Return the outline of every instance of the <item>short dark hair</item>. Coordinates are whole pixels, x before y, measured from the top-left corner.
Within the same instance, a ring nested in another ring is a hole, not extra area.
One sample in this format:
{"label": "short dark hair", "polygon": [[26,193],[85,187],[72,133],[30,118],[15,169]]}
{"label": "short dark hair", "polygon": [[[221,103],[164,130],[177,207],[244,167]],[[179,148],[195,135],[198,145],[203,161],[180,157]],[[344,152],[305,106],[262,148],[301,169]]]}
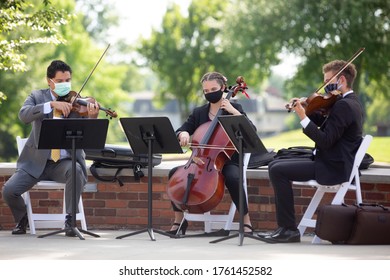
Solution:
{"label": "short dark hair", "polygon": [[[338,77],[343,76],[346,78],[347,82],[347,87],[352,88],[355,79],[357,74],[357,71],[355,65],[351,63],[338,75]],[[328,63],[323,66],[323,72],[324,74],[331,71],[335,74],[337,72],[347,64],[347,62],[342,60],[335,60]]]}
{"label": "short dark hair", "polygon": [[65,72],[69,71],[71,75],[72,73],[71,67],[64,62],[60,60],[55,60],[51,62],[47,69],[47,77],[51,79],[55,77],[55,76],[58,71]]}

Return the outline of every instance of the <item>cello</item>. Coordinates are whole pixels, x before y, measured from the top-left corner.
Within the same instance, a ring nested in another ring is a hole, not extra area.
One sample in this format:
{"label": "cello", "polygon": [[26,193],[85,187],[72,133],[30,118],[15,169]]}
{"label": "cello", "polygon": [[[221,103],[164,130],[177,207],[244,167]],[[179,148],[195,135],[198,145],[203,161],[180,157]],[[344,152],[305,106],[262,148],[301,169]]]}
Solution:
{"label": "cello", "polygon": [[[212,121],[207,122],[199,126],[195,131],[192,137],[192,146],[191,144],[192,153],[189,159],[185,165],[178,168],[168,182],[167,189],[167,193],[170,199],[179,209],[193,213],[204,213],[213,209],[219,204],[223,197],[225,188],[224,183],[224,177],[222,174],[222,169],[226,161],[230,159],[236,150],[225,132],[218,121],[218,116],[222,115],[223,109],[220,108]],[[243,77],[239,76],[236,80],[236,85],[230,87],[225,100],[235,96],[240,91],[245,94],[246,84]]]}

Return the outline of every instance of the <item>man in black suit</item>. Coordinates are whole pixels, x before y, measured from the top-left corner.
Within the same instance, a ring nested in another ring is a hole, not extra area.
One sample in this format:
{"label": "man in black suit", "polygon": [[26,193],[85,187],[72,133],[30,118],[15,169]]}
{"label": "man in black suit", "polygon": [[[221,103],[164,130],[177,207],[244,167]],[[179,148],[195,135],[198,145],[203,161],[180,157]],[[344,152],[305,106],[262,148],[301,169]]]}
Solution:
{"label": "man in black suit", "polygon": [[270,234],[259,234],[259,237],[270,243],[281,243],[300,242],[300,233],[296,226],[292,181],[306,181],[314,179],[321,184],[335,185],[348,181],[353,165],[354,158],[362,139],[363,117],[363,110],[356,94],[352,89],[353,83],[356,76],[356,68],[352,63],[339,74],[333,78],[331,77],[346,65],[346,61],[336,60],[323,66],[324,82],[331,82],[324,90],[329,94],[338,94],[337,100],[327,113],[317,111],[307,116],[303,105],[306,100],[296,98],[292,98],[293,109],[300,119],[304,134],[315,142],[315,147],[312,159],[287,159],[275,160],[269,164],[269,177],[274,189],[277,221],[279,228]]}

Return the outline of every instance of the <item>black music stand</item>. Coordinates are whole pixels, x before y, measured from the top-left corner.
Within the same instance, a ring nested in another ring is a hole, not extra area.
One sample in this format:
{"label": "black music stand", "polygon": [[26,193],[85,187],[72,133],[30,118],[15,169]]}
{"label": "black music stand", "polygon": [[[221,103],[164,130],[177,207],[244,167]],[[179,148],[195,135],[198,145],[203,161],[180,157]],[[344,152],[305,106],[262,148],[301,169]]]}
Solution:
{"label": "black music stand", "polygon": [[226,133],[237,150],[239,154],[239,228],[239,232],[235,234],[212,241],[209,243],[214,243],[233,238],[238,236],[240,247],[243,243],[244,236],[255,239],[263,241],[263,240],[251,234],[244,232],[243,225],[243,205],[244,201],[243,176],[243,153],[252,153],[257,152],[267,154],[267,150],[261,141],[252,125],[245,115],[227,115],[218,117],[219,121]]}
{"label": "black music stand", "polygon": [[[71,149],[72,167],[72,223],[71,227],[73,232],[81,239],[85,239],[80,232],[88,234],[95,237],[100,237],[98,235],[82,229],[78,229],[76,225],[76,165],[76,149],[102,149],[105,144],[108,126],[108,119],[86,119],[76,118],[74,119],[43,119],[38,146],[38,149]],[[41,238],[67,231],[63,229],[43,235],[37,237]]]}
{"label": "black music stand", "polygon": [[118,239],[146,232],[148,232],[152,241],[156,240],[154,236],[154,231],[160,234],[171,237],[173,235],[160,230],[153,230],[152,223],[152,162],[153,153],[157,153],[161,154],[166,153],[183,153],[171,123],[167,117],[140,117],[138,118],[120,118],[120,121],[131,147],[135,154],[148,154],[148,224],[147,228],[124,235],[115,238]]}

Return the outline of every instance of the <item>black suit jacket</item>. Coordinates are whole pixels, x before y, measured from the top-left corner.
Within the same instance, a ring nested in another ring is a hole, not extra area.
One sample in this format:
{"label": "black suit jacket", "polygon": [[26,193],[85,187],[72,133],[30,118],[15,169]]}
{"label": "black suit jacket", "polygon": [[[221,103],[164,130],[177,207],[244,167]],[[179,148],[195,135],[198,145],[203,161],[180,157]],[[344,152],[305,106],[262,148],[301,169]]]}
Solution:
{"label": "black suit jacket", "polygon": [[[176,135],[183,131],[187,131],[190,135],[193,135],[197,128],[203,124],[210,121],[208,114],[209,112],[210,105],[208,102],[207,104],[195,108],[187,119],[181,127],[176,130]],[[242,108],[241,104],[237,103],[231,103],[234,108],[238,110],[241,114],[246,115]],[[237,152],[232,156],[232,161],[237,162],[238,162]],[[223,110],[221,115],[231,115],[227,111]],[[252,126],[256,131],[256,128],[251,121]]]}
{"label": "black suit jacket", "polygon": [[[178,135],[181,131],[187,131],[191,136],[199,126],[209,121],[210,121],[208,114],[209,113],[210,103],[203,105],[195,108],[182,126],[176,130],[176,134]],[[246,115],[242,108],[241,104],[237,103],[231,103],[234,108],[238,110],[241,114]],[[223,109],[222,114],[223,115],[230,115],[230,113],[229,113],[224,110]],[[252,124],[255,130],[257,128]]]}
{"label": "black suit jacket", "polygon": [[350,93],[344,98],[339,99],[333,106],[328,117],[318,130],[319,123],[315,123],[316,117],[308,116],[311,120],[307,127],[302,131],[315,142],[316,151],[315,160],[315,166],[316,180],[321,184],[338,184],[344,182],[349,181],[349,177],[352,170],[354,158],[358,148],[362,140],[363,114],[363,109],[355,93]]}

